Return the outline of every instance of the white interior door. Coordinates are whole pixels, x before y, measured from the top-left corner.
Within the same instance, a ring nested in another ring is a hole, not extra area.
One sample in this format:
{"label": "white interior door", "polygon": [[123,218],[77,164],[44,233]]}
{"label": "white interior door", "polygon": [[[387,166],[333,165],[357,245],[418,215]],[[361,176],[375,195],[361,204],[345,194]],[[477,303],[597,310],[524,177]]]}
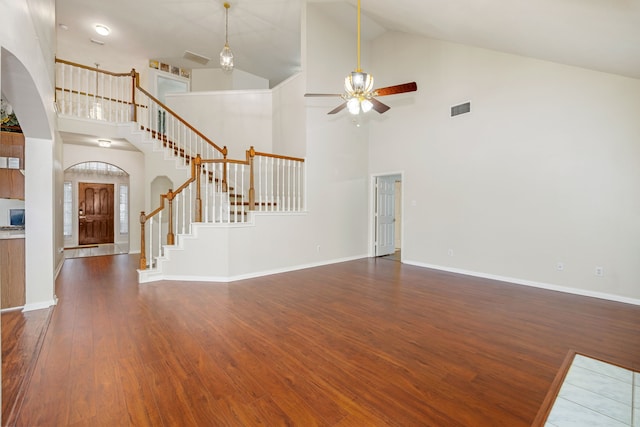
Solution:
{"label": "white interior door", "polygon": [[390,176],[381,176],[376,178],[376,243],[375,247],[376,251],[375,256],[389,255],[395,252],[395,178]]}

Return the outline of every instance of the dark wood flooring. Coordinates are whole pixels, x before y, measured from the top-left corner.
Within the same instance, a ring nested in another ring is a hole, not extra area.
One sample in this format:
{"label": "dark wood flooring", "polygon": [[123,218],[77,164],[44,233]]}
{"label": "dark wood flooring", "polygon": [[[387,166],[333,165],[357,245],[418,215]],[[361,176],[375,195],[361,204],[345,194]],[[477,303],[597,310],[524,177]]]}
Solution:
{"label": "dark wood flooring", "polygon": [[[56,285],[59,298],[17,420],[19,426],[461,426],[528,426],[532,423],[569,349],[636,369],[640,368],[640,307],[447,273],[406,265],[387,259],[366,259],[226,284],[170,281],[138,285],[136,279],[137,257],[128,255],[66,260]],[[3,382],[20,372],[3,372]]]}
{"label": "dark wood flooring", "polygon": [[19,309],[3,312],[1,316],[2,340],[2,425],[9,425],[18,413],[39,353],[52,309],[37,310],[24,313]]}

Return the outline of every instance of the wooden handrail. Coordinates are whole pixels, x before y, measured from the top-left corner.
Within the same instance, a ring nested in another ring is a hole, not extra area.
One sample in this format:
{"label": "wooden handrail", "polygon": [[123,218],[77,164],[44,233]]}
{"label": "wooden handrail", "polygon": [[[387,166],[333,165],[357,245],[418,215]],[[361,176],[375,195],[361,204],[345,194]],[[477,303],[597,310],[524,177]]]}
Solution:
{"label": "wooden handrail", "polygon": [[157,104],[163,109],[175,117],[175,118],[214,148],[222,154],[224,150],[216,144],[203,134],[190,124],[184,119],[171,109],[160,101],[139,85],[139,77],[136,77],[136,88],[139,90]]}
{"label": "wooden handrail", "polygon": [[267,157],[294,161],[304,162],[305,160],[304,158],[300,158],[288,156],[279,155],[275,154],[260,152],[255,152],[255,156]]}
{"label": "wooden handrail", "polygon": [[117,77],[124,77],[131,76],[131,72],[123,73],[116,73],[108,71],[98,68],[88,66],[65,60],[60,59],[55,57],[55,62],[73,66],[75,67],[97,72]]}

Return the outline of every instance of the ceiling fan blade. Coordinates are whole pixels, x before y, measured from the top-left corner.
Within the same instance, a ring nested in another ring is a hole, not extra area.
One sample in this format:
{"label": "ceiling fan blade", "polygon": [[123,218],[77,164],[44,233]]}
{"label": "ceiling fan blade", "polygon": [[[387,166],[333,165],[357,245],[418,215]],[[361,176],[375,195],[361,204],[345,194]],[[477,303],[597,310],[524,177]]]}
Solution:
{"label": "ceiling fan blade", "polygon": [[374,98],[370,98],[370,100],[372,104],[372,108],[376,111],[381,114],[385,112],[391,108],[385,104]]}
{"label": "ceiling fan blade", "polygon": [[403,93],[407,92],[416,91],[417,89],[417,85],[414,81],[409,83],[406,83],[398,85],[392,86],[387,87],[374,90],[374,96],[383,96]]}
{"label": "ceiling fan blade", "polygon": [[327,113],[328,114],[335,114],[341,111],[345,108],[347,107],[347,102],[344,102],[337,107]]}
{"label": "ceiling fan blade", "polygon": [[306,97],[340,97],[343,95],[339,94],[327,94],[311,93],[307,93],[303,95]]}

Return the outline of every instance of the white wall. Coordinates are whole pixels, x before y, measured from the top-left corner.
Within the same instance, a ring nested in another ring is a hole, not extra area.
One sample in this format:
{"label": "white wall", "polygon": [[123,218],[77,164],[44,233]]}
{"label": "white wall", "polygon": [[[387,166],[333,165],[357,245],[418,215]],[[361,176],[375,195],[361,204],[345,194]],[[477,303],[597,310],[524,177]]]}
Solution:
{"label": "white wall", "polygon": [[214,69],[207,68],[205,69],[193,69],[191,73],[191,88],[192,92],[205,91],[238,90],[250,90],[269,89],[269,82],[268,80],[241,70],[236,68],[230,73],[218,68]]}
{"label": "white wall", "polygon": [[[389,32],[376,41],[373,65],[381,86],[415,80],[418,84],[418,93],[385,98],[393,109],[371,122],[370,149],[371,173],[403,170],[404,213],[403,259],[409,262],[499,277],[587,294],[640,300],[640,196],[640,125],[637,116],[640,106],[640,81],[618,76],[470,47]],[[471,100],[471,113],[450,119],[450,106]],[[604,268],[604,277],[595,277],[596,265]],[[556,269],[558,262],[565,264],[563,272]]]}
{"label": "white wall", "polygon": [[0,15],[0,85],[3,97],[11,103],[19,119],[25,135],[25,207],[30,219],[30,225],[26,232],[25,242],[26,282],[26,310],[48,307],[55,302],[54,285],[56,270],[62,261],[62,254],[58,249],[62,244],[62,224],[59,220],[62,192],[55,184],[60,181],[60,147],[62,143],[56,130],[57,126],[53,103],[53,48],[55,37],[55,3],[51,0],[17,0],[3,3]]}
{"label": "white wall", "polygon": [[140,152],[117,150],[68,144],[64,144],[64,170],[79,163],[94,161],[109,163],[120,168],[129,174],[129,252],[134,253],[140,253],[140,228],[139,215],[141,211],[145,210],[145,156]]}
{"label": "white wall", "polygon": [[54,209],[53,202],[55,169],[50,166],[54,161],[54,142],[49,140],[25,137],[25,215],[28,215],[28,224],[25,228],[25,257],[26,307],[30,309],[37,309],[46,307],[54,303],[53,273],[56,266],[56,260],[63,255],[56,237],[56,214],[51,213]]}
{"label": "white wall", "polygon": [[257,90],[254,91],[196,92],[184,94],[175,94],[167,95],[167,105],[179,115],[209,138],[220,147],[227,146],[229,151],[228,157],[232,159],[245,159],[245,152],[252,144],[258,152],[272,152],[272,94],[270,90]]}
{"label": "white wall", "polygon": [[305,136],[306,132],[305,99],[301,94],[305,92],[306,80],[303,73],[299,73],[283,82],[272,90],[273,111],[272,124],[273,137],[272,135],[273,146],[272,149],[274,153],[290,156],[303,158],[306,154]]}

